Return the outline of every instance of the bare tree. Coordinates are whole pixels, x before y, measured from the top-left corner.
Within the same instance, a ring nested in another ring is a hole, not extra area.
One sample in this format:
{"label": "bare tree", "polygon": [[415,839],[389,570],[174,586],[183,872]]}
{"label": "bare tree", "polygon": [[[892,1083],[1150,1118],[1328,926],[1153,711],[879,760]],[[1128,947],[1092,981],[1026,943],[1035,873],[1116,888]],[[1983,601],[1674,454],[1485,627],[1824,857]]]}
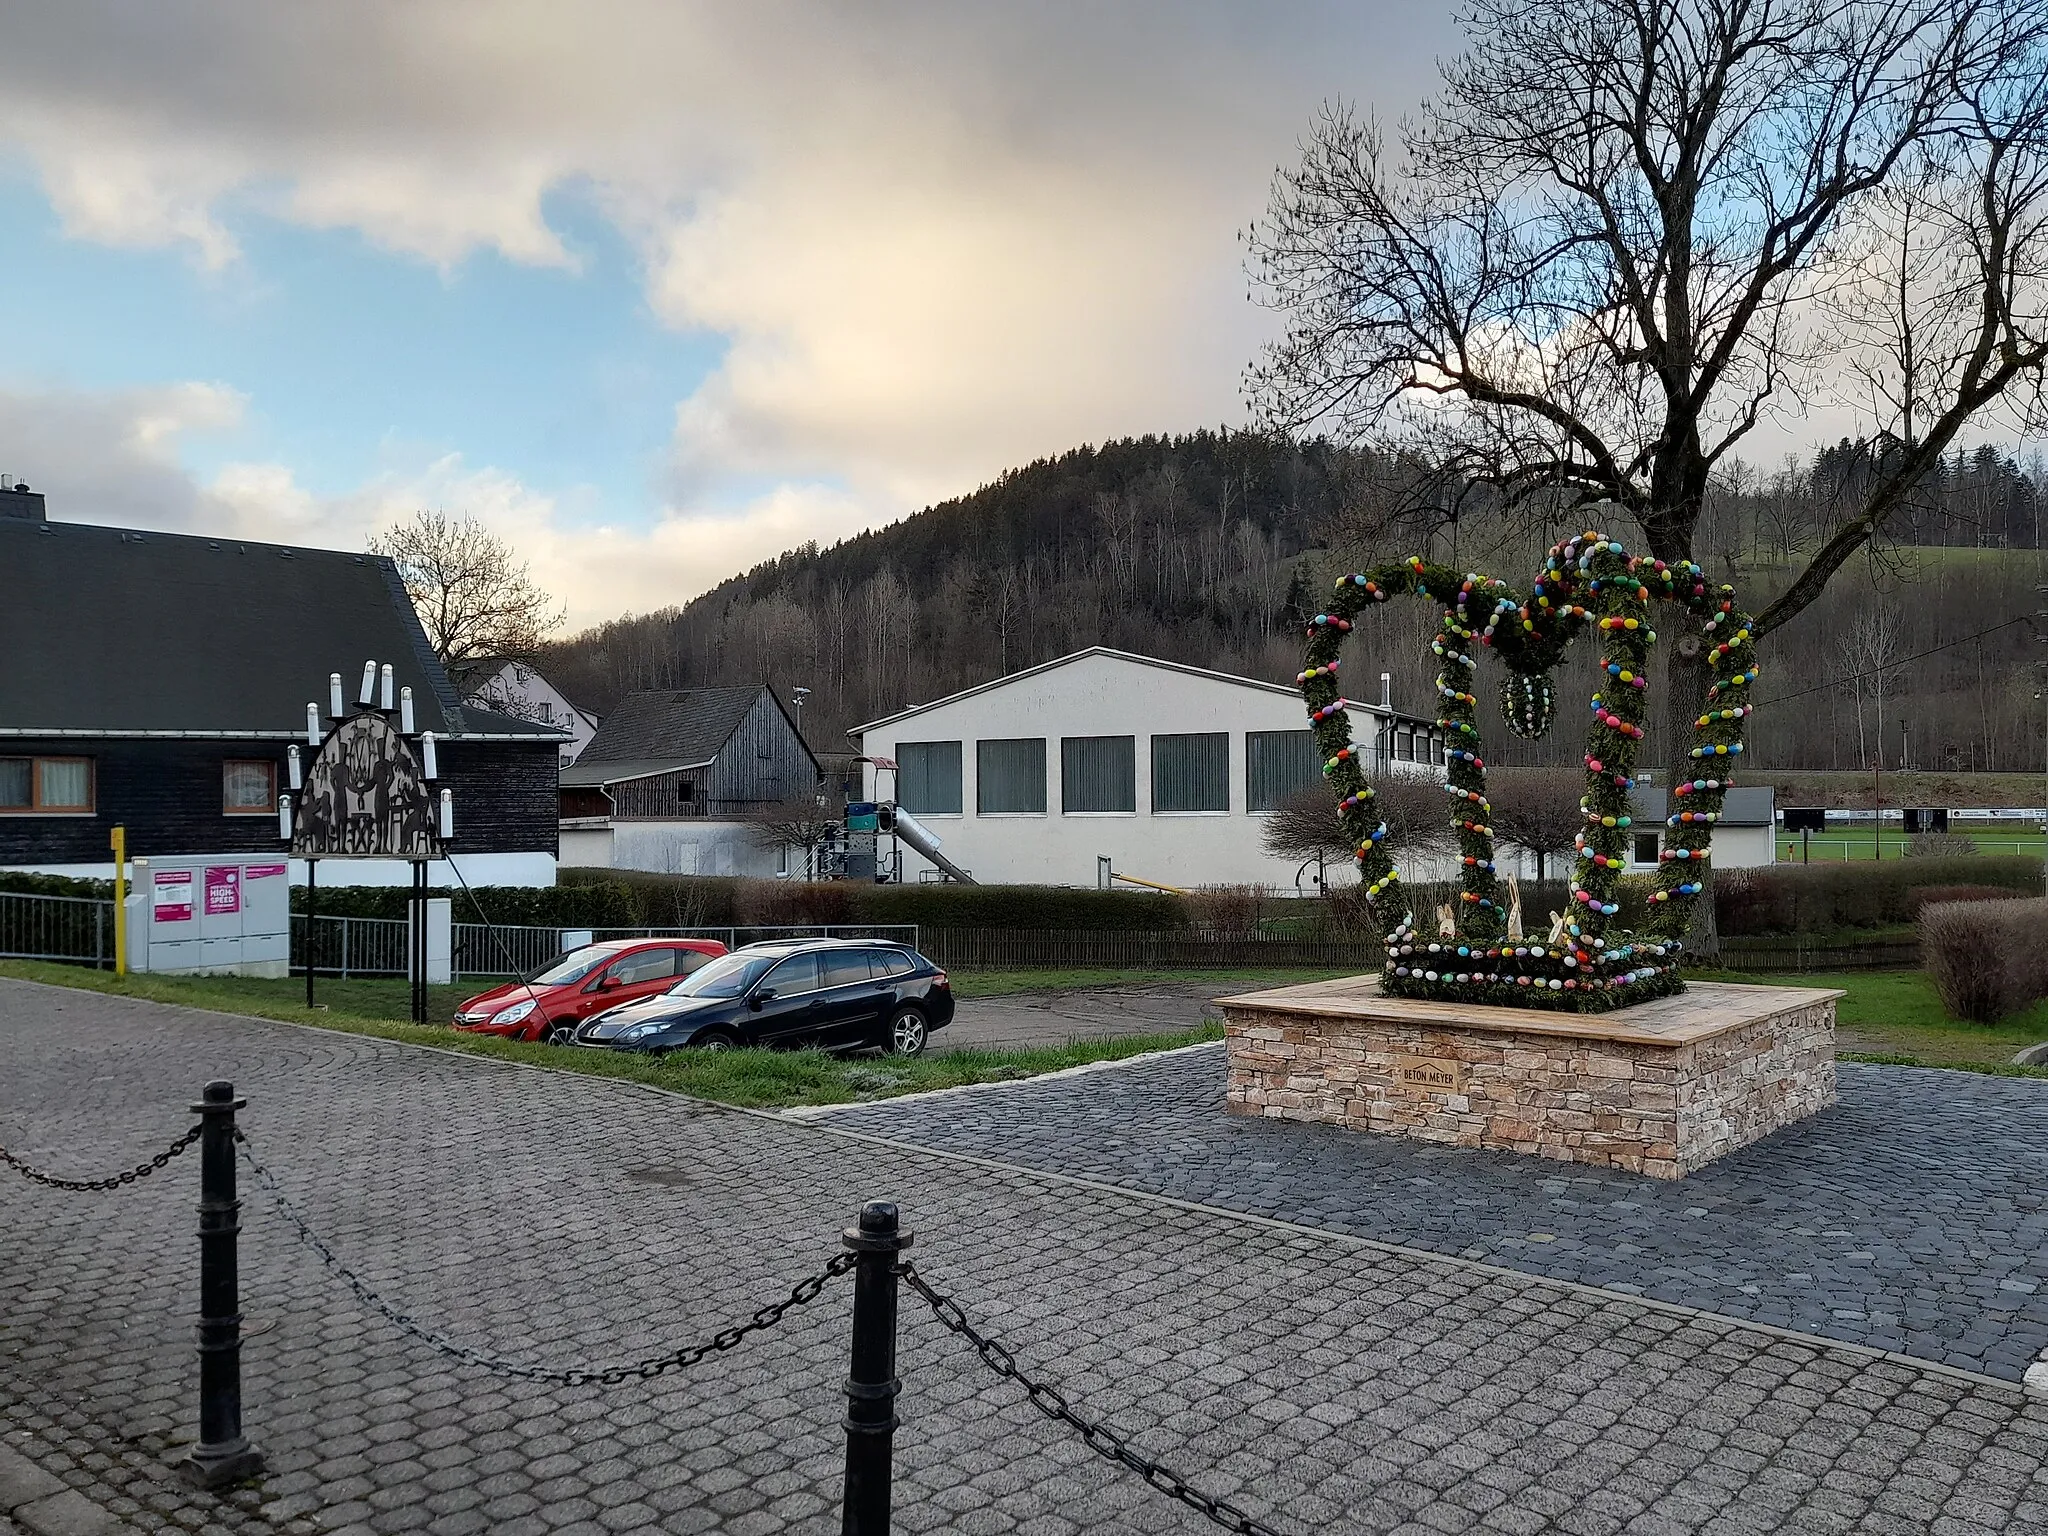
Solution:
{"label": "bare tree", "polygon": [[[1313,785],[1288,797],[1267,817],[1261,840],[1265,850],[1281,858],[1343,864],[1357,852],[1338,823],[1336,802],[1327,790]],[[1437,779],[1388,774],[1373,783],[1375,809],[1388,828],[1391,845],[1398,851],[1429,853],[1450,845],[1445,796]]]}
{"label": "bare tree", "polygon": [[511,545],[472,517],[420,510],[371,538],[370,552],[390,557],[397,566],[408,595],[442,663],[460,676],[482,662],[494,659],[532,659],[549,633],[561,625],[565,613],[531,578],[527,565],[518,560]]}
{"label": "bare tree", "polygon": [[[1861,406],[1885,444],[1859,500],[1822,532],[1803,568],[1760,616],[1759,632],[1785,624],[1898,511],[1964,428],[1995,412],[2021,426],[2038,420],[2048,343],[2048,8],[2039,0],[1470,0],[1468,52],[1445,66],[1442,88],[1389,149],[1380,129],[1338,106],[1316,119],[1299,166],[1277,176],[1268,218],[1251,233],[1252,260],[1287,328],[1251,372],[1250,388],[1271,425],[1399,442],[1554,528],[1595,498],[1620,502],[1658,558],[1689,559],[1713,471],[1762,420],[1835,396]],[[1677,753],[1706,687],[1705,650],[1690,623],[1677,625],[1662,747]],[[1911,359],[1888,394],[1856,389],[1911,342]]]}
{"label": "bare tree", "polygon": [[[1886,699],[1896,691],[1901,679],[1900,662],[1905,648],[1905,616],[1901,607],[1891,601],[1860,606],[1851,620],[1849,631],[1839,642],[1839,653],[1856,691],[1860,766],[1883,767]],[[1864,752],[1863,701],[1866,695],[1874,705],[1874,733],[1869,754]]]}
{"label": "bare tree", "polygon": [[1536,860],[1536,880],[1546,879],[1546,859],[1572,851],[1577,836],[1587,823],[1580,802],[1585,790],[1585,775],[1577,770],[1562,768],[1495,769],[1488,778],[1487,794],[1492,806],[1490,818],[1497,840],[1530,853]]}
{"label": "bare tree", "polygon": [[801,853],[804,863],[804,879],[816,879],[818,871],[818,852],[830,839],[839,822],[822,795],[797,795],[782,801],[762,804],[753,809],[743,818],[754,841],[764,847],[790,849]]}

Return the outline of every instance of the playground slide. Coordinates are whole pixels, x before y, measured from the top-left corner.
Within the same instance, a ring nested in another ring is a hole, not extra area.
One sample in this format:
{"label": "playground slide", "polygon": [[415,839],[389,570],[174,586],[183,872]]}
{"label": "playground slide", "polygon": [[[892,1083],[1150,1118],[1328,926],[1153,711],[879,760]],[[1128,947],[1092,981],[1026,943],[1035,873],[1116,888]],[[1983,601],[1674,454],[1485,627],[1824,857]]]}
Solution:
{"label": "playground slide", "polygon": [[920,823],[909,813],[899,806],[893,808],[893,829],[897,837],[943,872],[949,879],[968,884],[976,883],[971,876],[957,867],[939,851],[941,839]]}

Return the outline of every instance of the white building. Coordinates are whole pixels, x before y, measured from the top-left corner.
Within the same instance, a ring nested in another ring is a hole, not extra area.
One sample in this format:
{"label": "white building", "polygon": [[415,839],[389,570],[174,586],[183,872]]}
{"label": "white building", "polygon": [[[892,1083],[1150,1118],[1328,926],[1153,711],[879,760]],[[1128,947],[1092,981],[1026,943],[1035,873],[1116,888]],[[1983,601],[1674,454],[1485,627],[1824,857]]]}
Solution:
{"label": "white building", "polygon": [[[1711,867],[1721,870],[1767,866],[1776,862],[1776,816],[1773,786],[1747,786],[1728,789],[1711,841]],[[1631,842],[1630,873],[1652,873],[1660,863],[1669,796],[1663,787],[1641,787],[1631,794],[1636,824]]]}
{"label": "white building", "polygon": [[595,734],[599,723],[596,716],[576,706],[539,672],[525,663],[510,660],[493,664],[492,669],[481,674],[467,695],[469,703],[502,714],[567,731],[570,739],[561,746],[560,761],[563,767],[573,764]]}
{"label": "white building", "polygon": [[[1098,647],[990,682],[853,729],[867,759],[867,797],[896,800],[943,840],[942,853],[980,882],[1094,886],[1104,857],[1117,873],[1177,887],[1247,882],[1292,889],[1298,866],[1261,848],[1265,814],[1301,788],[1325,783],[1298,689]],[[1441,764],[1443,745],[1434,722],[1355,702],[1349,706],[1353,739],[1369,754],[1368,773],[1393,764]],[[902,879],[933,879],[934,867],[906,847]]]}

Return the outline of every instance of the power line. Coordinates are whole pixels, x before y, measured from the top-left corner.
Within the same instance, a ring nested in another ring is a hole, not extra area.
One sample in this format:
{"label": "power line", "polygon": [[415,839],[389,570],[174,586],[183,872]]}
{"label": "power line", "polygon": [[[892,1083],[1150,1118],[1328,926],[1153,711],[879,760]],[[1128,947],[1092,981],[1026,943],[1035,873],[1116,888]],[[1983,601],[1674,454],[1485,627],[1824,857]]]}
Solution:
{"label": "power line", "polygon": [[2007,620],[1971,635],[1965,636],[1899,659],[1883,666],[1846,674],[1821,684],[1789,694],[1770,698],[1767,702],[1772,707],[1849,682],[1875,675],[1983,638],[2015,625],[2031,622],[2029,616],[2020,616]]}

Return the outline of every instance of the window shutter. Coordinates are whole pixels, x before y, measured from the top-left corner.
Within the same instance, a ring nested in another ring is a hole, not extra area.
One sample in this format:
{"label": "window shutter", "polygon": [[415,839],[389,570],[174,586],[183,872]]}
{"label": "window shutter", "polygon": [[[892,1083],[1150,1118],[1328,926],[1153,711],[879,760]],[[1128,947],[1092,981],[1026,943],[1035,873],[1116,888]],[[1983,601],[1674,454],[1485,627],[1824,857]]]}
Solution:
{"label": "window shutter", "polygon": [[1043,814],[1046,809],[1046,743],[1044,738],[978,740],[977,744],[977,811],[982,814]]}
{"label": "window shutter", "polygon": [[897,802],[914,814],[959,815],[963,810],[961,742],[954,741],[898,743],[895,755],[898,761]]}
{"label": "window shutter", "polygon": [[1135,808],[1135,737],[1129,736],[1062,738],[1062,812],[1133,812]]}
{"label": "window shutter", "polygon": [[1312,731],[1306,729],[1293,731],[1249,732],[1246,737],[1247,780],[1247,808],[1253,811],[1275,810],[1291,795],[1322,782],[1321,765],[1316,750]]}
{"label": "window shutter", "polygon": [[1152,736],[1152,811],[1228,811],[1229,803],[1228,732],[1161,735]]}

